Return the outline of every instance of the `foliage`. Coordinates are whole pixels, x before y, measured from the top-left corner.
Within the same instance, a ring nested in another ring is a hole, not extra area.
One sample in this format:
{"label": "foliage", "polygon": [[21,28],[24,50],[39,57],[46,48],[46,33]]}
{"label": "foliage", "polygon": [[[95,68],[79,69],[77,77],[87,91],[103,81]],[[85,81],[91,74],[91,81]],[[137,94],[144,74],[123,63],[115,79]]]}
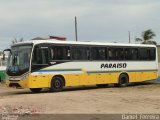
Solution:
{"label": "foliage", "polygon": [[157,42],[154,40],[153,39],[156,35],[151,29],[147,29],[149,30],[145,30],[144,33],[143,31],[141,37],[143,38],[136,38],[135,40],[136,42],[140,42],[142,44],[152,44],[157,45]]}

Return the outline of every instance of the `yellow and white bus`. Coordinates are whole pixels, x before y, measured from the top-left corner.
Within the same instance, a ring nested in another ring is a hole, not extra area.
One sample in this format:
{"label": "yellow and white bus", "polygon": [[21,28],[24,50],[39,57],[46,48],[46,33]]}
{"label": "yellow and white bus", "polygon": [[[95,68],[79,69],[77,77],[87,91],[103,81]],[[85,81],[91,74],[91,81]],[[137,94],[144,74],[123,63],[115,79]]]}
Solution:
{"label": "yellow and white bus", "polygon": [[91,85],[104,86],[110,84],[114,84],[121,87],[126,86],[130,83],[135,82],[140,82],[149,80],[153,80],[157,79],[158,75],[158,66],[157,49],[155,45],[133,44],[107,43],[89,42],[60,41],[59,41],[52,39],[46,40],[34,40],[23,42],[18,43],[11,46],[8,64],[7,69],[7,75],[9,76],[9,80],[6,82],[9,87],[25,88],[29,88],[33,92],[40,92],[42,88],[48,88],[52,91],[56,92],[60,91],[65,87],[70,86]]}

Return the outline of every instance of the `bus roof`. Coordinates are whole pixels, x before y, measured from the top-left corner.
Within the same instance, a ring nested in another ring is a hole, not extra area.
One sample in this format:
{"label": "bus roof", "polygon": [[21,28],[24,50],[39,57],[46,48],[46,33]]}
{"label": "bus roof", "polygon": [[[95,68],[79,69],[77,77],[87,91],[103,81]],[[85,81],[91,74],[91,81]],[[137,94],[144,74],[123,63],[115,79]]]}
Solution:
{"label": "bus roof", "polygon": [[27,41],[19,42],[11,46],[21,45],[22,43],[23,45],[26,44],[35,44],[33,45],[44,43],[50,43],[61,44],[65,45],[63,44],[69,45],[73,45],[71,44],[76,45],[100,45],[104,46],[102,45],[106,46],[104,45],[108,46],[106,45],[111,46],[131,46],[135,47],[133,46],[138,47],[156,47],[155,45],[147,44],[137,44],[123,43],[114,43],[100,42],[88,42],[74,41],[61,41],[54,39],[51,39],[47,40],[31,40]]}

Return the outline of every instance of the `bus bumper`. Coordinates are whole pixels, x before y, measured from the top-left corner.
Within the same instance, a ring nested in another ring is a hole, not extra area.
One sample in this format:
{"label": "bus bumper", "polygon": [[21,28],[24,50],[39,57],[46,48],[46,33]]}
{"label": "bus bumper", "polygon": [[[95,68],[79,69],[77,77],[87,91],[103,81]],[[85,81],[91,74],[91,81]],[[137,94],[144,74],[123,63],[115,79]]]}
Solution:
{"label": "bus bumper", "polygon": [[28,86],[27,81],[28,80],[24,80],[14,81],[6,80],[5,83],[8,87],[17,88],[21,89],[24,88],[28,88],[27,84]]}

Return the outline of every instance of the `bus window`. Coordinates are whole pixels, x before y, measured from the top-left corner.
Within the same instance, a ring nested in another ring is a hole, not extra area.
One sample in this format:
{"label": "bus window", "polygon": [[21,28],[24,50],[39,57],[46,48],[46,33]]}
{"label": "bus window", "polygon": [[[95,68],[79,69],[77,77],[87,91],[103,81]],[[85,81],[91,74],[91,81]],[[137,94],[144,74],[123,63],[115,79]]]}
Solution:
{"label": "bus window", "polygon": [[155,60],[155,55],[156,57],[155,52],[155,48],[148,48],[148,59],[151,60]]}
{"label": "bus window", "polygon": [[48,47],[35,47],[34,52],[33,50],[33,54],[32,63],[35,64],[48,64],[49,60]]}
{"label": "bus window", "polygon": [[148,59],[147,48],[140,48],[139,51],[139,59],[142,60],[147,60]]}
{"label": "bus window", "polygon": [[109,48],[108,51],[109,60],[123,60],[124,58],[124,53],[123,55],[124,51],[123,53],[123,48]]}
{"label": "bus window", "polygon": [[116,60],[123,60],[124,59],[123,48],[115,48],[115,56]]}
{"label": "bus window", "polygon": [[50,50],[51,56],[51,60],[69,60],[70,58],[70,47],[68,46],[52,46]]}
{"label": "bus window", "polygon": [[91,59],[94,60],[105,60],[106,58],[106,48],[104,47],[92,47],[91,50]]}
{"label": "bus window", "polygon": [[108,50],[108,59],[111,60],[113,55],[112,56],[112,52],[110,48]]}
{"label": "bus window", "polygon": [[130,50],[132,49],[128,48],[125,48],[124,52],[124,56],[125,60],[130,60],[131,58],[131,54]]}
{"label": "bus window", "polygon": [[136,48],[125,48],[124,53],[124,59],[127,60],[138,60],[138,49]]}
{"label": "bus window", "polygon": [[34,64],[38,64],[42,63],[41,58],[40,60],[41,56],[40,51],[38,47],[35,47],[34,52],[33,50],[32,63]]}
{"label": "bus window", "polygon": [[72,59],[75,60],[88,60],[89,58],[89,49],[86,47],[77,46],[73,46],[72,49]]}
{"label": "bus window", "polygon": [[135,48],[133,49],[132,50],[132,55],[131,53],[132,57],[132,60],[138,60],[138,50],[139,49]]}

